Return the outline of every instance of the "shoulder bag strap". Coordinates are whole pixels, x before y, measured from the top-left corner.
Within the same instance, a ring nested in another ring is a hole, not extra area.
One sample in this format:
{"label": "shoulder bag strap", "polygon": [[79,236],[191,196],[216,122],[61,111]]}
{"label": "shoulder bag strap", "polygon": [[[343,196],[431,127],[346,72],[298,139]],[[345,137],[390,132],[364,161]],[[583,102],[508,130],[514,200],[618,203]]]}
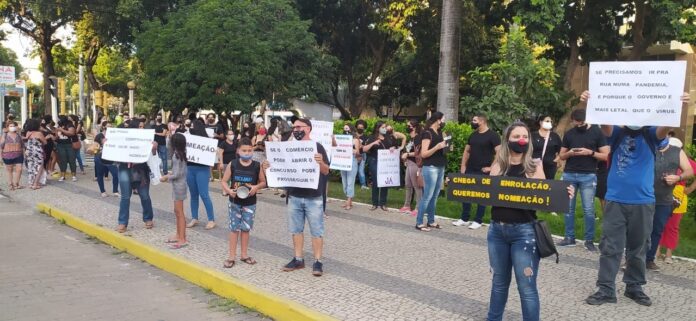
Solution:
{"label": "shoulder bag strap", "polygon": [[549,131],[549,132],[545,139],[543,148],[542,153],[541,160],[542,158],[542,164],[543,162],[544,156],[546,151],[548,142],[551,135],[551,131]]}

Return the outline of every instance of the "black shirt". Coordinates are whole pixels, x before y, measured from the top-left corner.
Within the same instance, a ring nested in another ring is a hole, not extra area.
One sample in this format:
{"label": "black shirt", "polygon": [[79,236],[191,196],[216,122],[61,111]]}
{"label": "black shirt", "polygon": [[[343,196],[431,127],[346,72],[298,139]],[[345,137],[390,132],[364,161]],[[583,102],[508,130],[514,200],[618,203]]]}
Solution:
{"label": "black shirt", "polygon": [[[237,159],[231,163],[232,169],[231,188],[235,189],[242,185],[247,185],[249,188],[254,185],[258,184],[260,168],[260,163],[256,161],[252,161],[251,165],[244,166],[239,159]],[[255,194],[244,199],[228,197],[231,202],[242,206],[248,206],[256,204],[257,200],[256,194]]]}
{"label": "black shirt", "polygon": [[[219,122],[213,125],[206,124],[206,126],[205,127],[209,129],[213,129],[215,135],[225,134],[222,128],[222,126]],[[218,147],[221,147],[221,144],[224,139],[220,140],[219,138],[218,141]],[[209,138],[213,138],[217,139],[216,137],[211,137]]]}
{"label": "black shirt", "polygon": [[236,157],[236,152],[237,146],[236,142],[231,143],[230,145],[227,140],[223,140],[221,144],[221,147],[220,147],[223,151],[223,164],[228,164],[233,161]]}
{"label": "black shirt", "polygon": [[[578,148],[586,148],[596,152],[601,148],[608,145],[605,137],[598,126],[592,126],[588,129],[579,129],[575,127],[567,131],[563,138],[563,142],[562,147],[569,149]],[[596,173],[597,169],[597,160],[594,156],[579,156],[569,157],[566,161],[564,172],[569,173]]]}
{"label": "black shirt", "polygon": [[468,171],[469,170],[480,171],[482,168],[491,166],[495,153],[495,148],[501,144],[500,136],[492,130],[489,129],[483,133],[476,131],[473,132],[470,136],[467,144],[470,146],[469,151],[469,158],[466,165]]}
{"label": "black shirt", "polygon": [[[496,222],[509,223],[526,223],[530,222],[534,219],[536,219],[536,211],[531,210],[503,207],[497,207],[493,206],[491,212],[491,220]],[[525,178],[524,168],[522,164],[511,165],[506,175],[502,176],[518,177]]]}
{"label": "black shirt", "polygon": [[[100,133],[95,136],[94,141],[96,142],[100,145],[100,149],[98,153],[96,154],[100,157],[101,157],[103,146],[103,140],[105,137],[104,133]],[[106,160],[102,158],[101,160],[103,165],[109,165],[113,164],[113,161],[107,160]]]}
{"label": "black shirt", "polygon": [[[157,142],[158,146],[165,146],[166,144],[166,138],[165,136],[155,135],[154,138],[155,142]],[[167,125],[164,124],[154,125],[155,132],[156,134],[160,134],[167,130]]]}
{"label": "black shirt", "polygon": [[[58,132],[58,136],[57,141],[58,144],[68,144],[72,143],[73,139],[73,137],[76,137],[76,135],[71,136],[67,136],[61,132]],[[63,129],[64,130],[68,130],[71,128],[75,128],[75,126],[71,123],[69,123],[59,127]]]}
{"label": "black shirt", "polygon": [[541,136],[538,131],[532,132],[532,137],[533,151],[532,158],[539,159],[542,157],[542,153],[544,154],[543,164],[548,165],[552,165],[557,153],[559,154],[562,143],[560,136],[556,133],[552,131],[549,132],[548,141],[546,148],[546,152],[543,153],[544,143],[545,145],[546,138]]}
{"label": "black shirt", "polygon": [[[374,145],[368,150],[367,155],[368,157],[377,158],[378,156],[378,150],[381,149],[389,149],[394,146],[394,141],[385,136],[385,138],[375,145]],[[378,136],[371,136],[366,140],[364,145],[368,145],[371,144],[377,140],[379,140]]]}
{"label": "black shirt", "polygon": [[[445,154],[443,149],[439,149],[433,153],[430,157],[423,158],[423,166],[431,166],[442,167],[446,166],[447,162]],[[421,134],[421,143],[423,139],[430,140],[428,148],[431,149],[436,145],[443,142],[443,138],[441,134],[430,128]]]}
{"label": "black shirt", "polygon": [[[421,135],[419,134],[414,137],[411,140],[406,146],[405,148],[405,152],[408,153],[415,152],[415,148],[420,148],[421,144]],[[407,157],[407,159],[414,162],[416,161],[415,156],[411,157]]]}
{"label": "black shirt", "polygon": [[[317,189],[303,188],[288,187],[287,190],[288,194],[294,197],[307,198],[312,198],[316,197],[323,196],[325,192],[327,184],[328,176],[320,173],[319,176],[319,183]],[[318,153],[322,155],[324,163],[329,164],[328,157],[326,152],[324,148],[321,144],[317,143],[317,149]]]}

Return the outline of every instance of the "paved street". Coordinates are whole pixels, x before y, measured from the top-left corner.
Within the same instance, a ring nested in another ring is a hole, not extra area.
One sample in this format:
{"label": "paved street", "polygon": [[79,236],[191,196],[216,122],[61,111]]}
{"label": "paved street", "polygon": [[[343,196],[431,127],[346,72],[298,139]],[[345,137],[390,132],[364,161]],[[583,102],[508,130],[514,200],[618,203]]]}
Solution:
{"label": "paved street", "polygon": [[[427,233],[419,232],[413,228],[414,219],[394,212],[370,212],[365,206],[356,206],[349,212],[341,210],[338,203],[329,203],[324,266],[325,276],[320,278],[311,277],[310,268],[285,274],[279,270],[292,257],[291,240],[286,230],[285,201],[268,191],[261,195],[249,253],[260,263],[253,266],[239,264],[230,270],[221,268],[226,255],[227,222],[226,205],[217,182],[210,186],[219,227],[208,232],[199,226],[188,231],[191,245],[175,253],[216,269],[317,310],[345,320],[483,320],[487,311],[491,275],[489,270],[484,227],[476,231],[453,227],[448,221],[442,222],[444,229]],[[623,284],[619,283],[619,302],[598,307],[585,305],[583,300],[595,290],[598,255],[578,248],[562,249],[560,265],[548,260],[542,260],[538,281],[541,295],[542,320],[692,320],[696,314],[696,264],[680,260],[671,266],[662,264],[662,273],[650,273],[646,291],[653,299],[653,307],[639,306],[623,296]],[[108,228],[116,228],[118,201],[116,197],[100,197],[90,169],[77,183],[51,181],[48,187],[37,191],[23,190],[7,194],[26,204],[45,202]],[[141,207],[137,196],[132,197],[131,218],[127,235],[168,251],[162,241],[174,231],[170,185],[162,184],[151,189],[155,214],[155,229],[145,230],[141,218]],[[506,320],[521,320],[519,299],[513,279],[506,314]],[[159,303],[161,309],[175,309],[175,305]],[[24,234],[11,236],[4,233],[3,237],[22,238]],[[190,218],[190,209],[186,201],[185,212]],[[48,265],[37,269],[51,270],[54,266]],[[311,263],[310,252],[304,256]],[[199,214],[205,224],[205,213]]]}
{"label": "paved street", "polygon": [[67,321],[90,320],[209,320],[213,321],[232,320],[252,321],[261,319],[256,314],[174,276],[153,267],[127,254],[123,253],[33,210],[23,203],[12,202],[6,198],[0,198],[0,268],[0,320],[62,320]]}

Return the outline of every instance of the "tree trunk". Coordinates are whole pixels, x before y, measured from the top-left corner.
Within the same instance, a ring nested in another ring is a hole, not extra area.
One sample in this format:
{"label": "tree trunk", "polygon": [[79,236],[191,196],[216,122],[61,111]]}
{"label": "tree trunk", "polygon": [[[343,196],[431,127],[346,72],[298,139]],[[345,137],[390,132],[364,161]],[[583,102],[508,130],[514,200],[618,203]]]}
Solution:
{"label": "tree trunk", "polygon": [[52,30],[45,30],[46,26],[42,26],[39,32],[41,41],[39,44],[39,48],[42,65],[43,78],[44,100],[44,114],[51,115],[55,118],[58,115],[52,115],[51,96],[51,89],[49,77],[55,75],[54,63],[52,53],[52,49],[54,45],[50,36],[53,34]]}
{"label": "tree trunk", "polygon": [[645,30],[645,21],[650,16],[653,11],[649,3],[645,3],[640,1],[636,1],[635,4],[636,7],[635,18],[632,30],[633,47],[628,59],[631,61],[639,61],[645,54],[648,48],[656,41],[658,28],[652,28],[647,35],[644,34]]}
{"label": "tree trunk", "polygon": [[440,58],[438,78],[437,105],[437,110],[443,113],[446,120],[458,121],[459,101],[459,57],[460,47],[461,21],[461,4],[459,0],[443,0],[441,24],[440,53]]}
{"label": "tree trunk", "polygon": [[341,104],[339,97],[338,98],[339,92],[339,82],[338,76],[332,85],[331,84],[331,89],[332,97],[334,101],[334,106],[339,109],[339,110],[341,114],[341,118],[345,120],[352,120],[352,117],[349,110],[345,108],[346,107]]}

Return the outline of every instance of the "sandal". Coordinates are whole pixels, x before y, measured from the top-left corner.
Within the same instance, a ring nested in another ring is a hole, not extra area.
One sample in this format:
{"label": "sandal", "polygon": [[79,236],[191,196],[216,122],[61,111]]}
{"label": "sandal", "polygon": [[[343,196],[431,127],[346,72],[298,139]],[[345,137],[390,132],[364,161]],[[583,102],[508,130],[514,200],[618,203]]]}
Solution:
{"label": "sandal", "polygon": [[253,265],[257,263],[252,257],[249,257],[245,258],[240,258],[240,262],[241,261],[250,265]]}
{"label": "sandal", "polygon": [[175,239],[168,239],[163,243],[168,244],[178,243],[179,241]]}
{"label": "sandal", "polygon": [[177,243],[169,246],[170,249],[180,249],[188,246],[190,244],[186,243]]}
{"label": "sandal", "polygon": [[384,211],[388,211],[388,209],[384,206],[380,206],[380,208]]}
{"label": "sandal", "polygon": [[116,231],[120,233],[125,233],[127,229],[127,226],[125,225],[119,224],[116,230]]}
{"label": "sandal", "polygon": [[26,188],[24,187],[26,186],[22,186],[18,184],[19,185],[15,185],[15,187],[17,190],[22,189]]}
{"label": "sandal", "polygon": [[151,229],[155,226],[154,225],[153,221],[149,221],[145,222],[145,228],[147,229]]}
{"label": "sandal", "polygon": [[428,224],[428,227],[438,229],[442,229],[442,227],[437,223],[433,223],[435,224]]}
{"label": "sandal", "polygon": [[232,268],[235,264],[235,260],[228,259],[224,261],[223,267],[226,268]]}
{"label": "sandal", "polygon": [[418,225],[415,227],[417,230],[426,232],[430,231],[430,228],[425,225],[421,224],[422,225]]}
{"label": "sandal", "polygon": [[197,224],[198,226],[199,221],[197,219],[193,219],[185,226],[188,228],[192,228],[196,226]]}
{"label": "sandal", "polygon": [[377,206],[373,206],[369,209],[372,211],[376,210],[378,207]]}
{"label": "sandal", "polygon": [[343,209],[348,210],[352,209],[352,207],[354,206],[351,205],[347,206]]}

